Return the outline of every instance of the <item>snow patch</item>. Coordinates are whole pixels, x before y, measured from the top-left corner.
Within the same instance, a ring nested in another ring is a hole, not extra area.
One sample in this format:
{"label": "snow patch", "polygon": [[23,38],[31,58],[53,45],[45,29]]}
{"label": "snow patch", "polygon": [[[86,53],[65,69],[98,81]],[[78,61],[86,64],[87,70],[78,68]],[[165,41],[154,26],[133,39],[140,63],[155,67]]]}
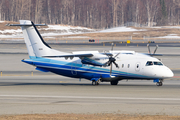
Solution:
{"label": "snow patch", "polygon": [[0,33],[4,34],[11,33],[12,34],[17,33],[21,33],[23,31],[20,29],[16,29],[18,30],[12,29],[7,29],[3,31],[1,30],[0,29]]}
{"label": "snow patch", "polygon": [[128,32],[141,31],[146,31],[144,30],[139,30],[129,27],[118,27],[114,28],[106,29],[98,32]]}
{"label": "snow patch", "polygon": [[180,36],[177,36],[177,34],[169,34],[169,35],[161,37],[155,37],[158,38],[168,38],[175,39],[179,39],[180,37]]}
{"label": "snow patch", "polygon": [[91,38],[87,36],[70,36],[68,37],[62,37],[65,38]]}
{"label": "snow patch", "polygon": [[0,39],[3,38],[13,38],[11,39],[16,38],[23,38],[23,35],[22,34],[18,34],[6,35],[0,34]]}
{"label": "snow patch", "polygon": [[92,29],[78,26],[72,26],[58,25],[48,25],[48,28],[44,28],[44,30],[64,30],[68,31],[72,29],[86,30],[94,30]]}
{"label": "snow patch", "polygon": [[[57,25],[48,25],[48,28],[38,28],[38,29],[43,37],[50,38],[52,38],[54,36],[65,35],[80,34],[87,32],[92,32],[96,31],[93,29],[77,26],[73,27],[75,26]],[[5,29],[4,31],[0,30],[0,38],[23,38],[22,31],[21,29],[16,29],[18,30],[12,29]],[[42,34],[41,32],[42,29]]]}
{"label": "snow patch", "polygon": [[169,28],[180,29],[180,26],[166,26],[163,28]]}

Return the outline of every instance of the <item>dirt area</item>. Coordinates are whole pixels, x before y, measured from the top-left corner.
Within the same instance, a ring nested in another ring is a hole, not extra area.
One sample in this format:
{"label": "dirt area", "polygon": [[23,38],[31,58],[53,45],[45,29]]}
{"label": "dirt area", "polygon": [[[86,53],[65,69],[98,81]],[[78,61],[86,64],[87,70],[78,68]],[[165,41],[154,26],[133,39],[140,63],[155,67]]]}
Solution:
{"label": "dirt area", "polygon": [[153,116],[149,115],[141,116],[143,115],[130,115],[114,114],[35,114],[31,115],[14,115],[0,116],[0,119],[3,120],[40,120],[38,119],[45,120],[180,120],[180,116],[175,116],[157,115]]}

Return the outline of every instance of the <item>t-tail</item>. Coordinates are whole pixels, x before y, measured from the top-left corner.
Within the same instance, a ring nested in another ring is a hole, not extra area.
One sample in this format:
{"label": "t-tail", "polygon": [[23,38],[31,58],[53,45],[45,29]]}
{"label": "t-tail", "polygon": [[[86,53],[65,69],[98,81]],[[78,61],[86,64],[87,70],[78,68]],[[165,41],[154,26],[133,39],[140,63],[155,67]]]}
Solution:
{"label": "t-tail", "polygon": [[43,39],[36,27],[37,26],[44,26],[42,25],[35,25],[32,21],[26,20],[20,20],[20,24],[12,24],[8,26],[20,26],[22,29],[23,35],[28,51],[28,52],[30,59],[34,59],[44,56],[53,56],[65,54],[66,53],[62,52],[52,49]]}

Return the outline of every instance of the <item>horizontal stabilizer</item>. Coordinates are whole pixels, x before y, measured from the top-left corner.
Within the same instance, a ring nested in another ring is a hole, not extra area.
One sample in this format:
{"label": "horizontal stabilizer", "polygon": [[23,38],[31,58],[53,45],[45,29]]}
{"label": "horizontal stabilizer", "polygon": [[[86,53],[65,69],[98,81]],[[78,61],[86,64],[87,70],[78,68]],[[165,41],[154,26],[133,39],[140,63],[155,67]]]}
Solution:
{"label": "horizontal stabilizer", "polygon": [[[31,24],[6,24],[6,26],[21,26],[19,27],[24,26],[34,26]],[[48,26],[45,24],[35,24],[35,26]]]}

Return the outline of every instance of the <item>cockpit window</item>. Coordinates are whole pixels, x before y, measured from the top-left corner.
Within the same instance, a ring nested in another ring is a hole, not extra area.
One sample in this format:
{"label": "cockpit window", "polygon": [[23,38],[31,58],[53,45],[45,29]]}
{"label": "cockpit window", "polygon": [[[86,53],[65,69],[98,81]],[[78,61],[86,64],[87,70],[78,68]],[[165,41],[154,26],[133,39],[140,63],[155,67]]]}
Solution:
{"label": "cockpit window", "polygon": [[148,61],[146,64],[146,66],[150,66],[154,64],[153,63],[152,61]]}
{"label": "cockpit window", "polygon": [[161,62],[149,61],[146,63],[146,66],[150,66],[155,65],[163,66],[163,64]]}
{"label": "cockpit window", "polygon": [[163,65],[161,62],[153,62],[155,66],[156,65],[161,65],[159,66]]}

